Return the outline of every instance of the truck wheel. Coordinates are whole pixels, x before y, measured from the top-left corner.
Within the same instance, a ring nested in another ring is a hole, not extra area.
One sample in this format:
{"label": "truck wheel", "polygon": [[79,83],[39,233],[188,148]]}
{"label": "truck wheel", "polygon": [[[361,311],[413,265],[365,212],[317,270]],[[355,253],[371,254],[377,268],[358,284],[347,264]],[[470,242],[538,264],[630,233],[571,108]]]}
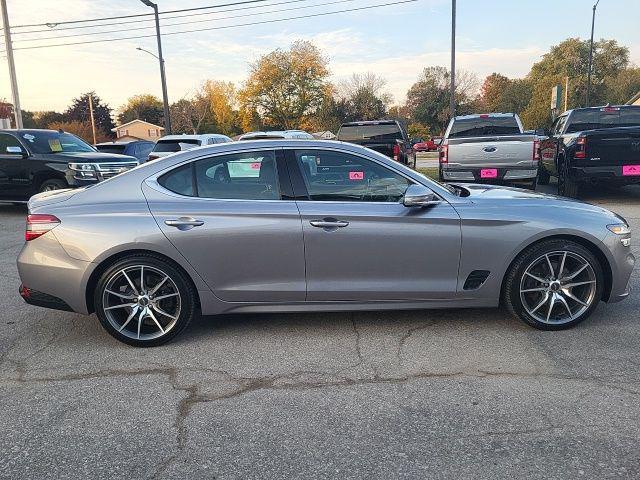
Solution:
{"label": "truck wheel", "polygon": [[537,177],[531,181],[525,188],[530,190],[535,191],[537,187],[539,181]]}
{"label": "truck wheel", "polygon": [[43,182],[39,187],[38,192],[46,192],[56,190],[69,188],[67,184],[64,180],[58,179],[48,179]]}
{"label": "truck wheel", "polygon": [[438,173],[438,177],[440,182],[444,182],[444,180],[442,168],[443,167],[439,166]]}
{"label": "truck wheel", "polygon": [[538,169],[538,184],[543,185],[548,185],[550,181],[550,175],[541,164]]}
{"label": "truck wheel", "polygon": [[564,159],[560,159],[558,167],[558,194],[570,198],[577,198],[579,193],[579,183],[569,177],[568,168]]}

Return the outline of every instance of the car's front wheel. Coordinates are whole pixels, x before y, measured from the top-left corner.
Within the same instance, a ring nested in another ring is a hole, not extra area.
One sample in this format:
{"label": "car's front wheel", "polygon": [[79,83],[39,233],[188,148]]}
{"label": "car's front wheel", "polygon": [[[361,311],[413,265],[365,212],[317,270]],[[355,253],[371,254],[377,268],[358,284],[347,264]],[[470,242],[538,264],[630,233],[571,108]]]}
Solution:
{"label": "car's front wheel", "polygon": [[196,305],[196,295],[194,288],[181,270],[169,262],[155,255],[137,254],[120,260],[105,270],[99,280],[94,295],[94,303],[97,315],[103,327],[115,338],[125,343],[140,347],[156,346],[170,341],[186,327],[195,315]]}
{"label": "car's front wheel", "polygon": [[568,328],[584,320],[594,311],[602,297],[604,279],[600,263],[591,251],[579,244],[566,240],[548,240],[533,246],[522,253],[515,261],[506,276],[503,293],[503,301],[510,312],[533,327],[543,330],[558,330]]}
{"label": "car's front wheel", "polygon": [[48,179],[48,180],[43,181],[38,190],[40,193],[69,188],[67,184],[64,180],[58,179]]}

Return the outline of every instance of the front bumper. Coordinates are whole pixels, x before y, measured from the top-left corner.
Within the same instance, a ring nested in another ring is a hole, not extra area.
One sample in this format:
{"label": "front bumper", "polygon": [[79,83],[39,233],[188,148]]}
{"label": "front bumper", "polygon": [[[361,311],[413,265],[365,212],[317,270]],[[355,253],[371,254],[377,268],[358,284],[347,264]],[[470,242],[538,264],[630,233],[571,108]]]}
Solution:
{"label": "front bumper", "polygon": [[537,176],[537,168],[507,167],[496,168],[498,175],[494,178],[482,178],[481,171],[487,169],[492,169],[493,167],[474,168],[468,167],[454,167],[442,166],[442,176],[445,181],[462,181],[478,183],[522,182],[529,182],[534,180]]}
{"label": "front bumper", "polygon": [[621,240],[628,237],[618,235],[610,233],[602,240],[611,255],[609,259],[612,277],[611,280],[611,290],[608,298],[604,299],[609,303],[614,303],[622,300],[629,296],[630,290],[630,280],[635,264],[635,257],[631,251],[631,247],[623,245]]}

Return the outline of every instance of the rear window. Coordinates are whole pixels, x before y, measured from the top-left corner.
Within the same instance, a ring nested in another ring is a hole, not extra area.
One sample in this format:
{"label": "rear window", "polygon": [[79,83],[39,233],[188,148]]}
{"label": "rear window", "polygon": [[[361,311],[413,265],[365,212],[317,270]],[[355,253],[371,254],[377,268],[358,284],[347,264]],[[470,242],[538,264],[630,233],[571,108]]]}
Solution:
{"label": "rear window", "polygon": [[100,152],[115,154],[123,154],[125,150],[126,146],[127,145],[119,145],[116,144],[112,145],[96,145],[96,149]]}
{"label": "rear window", "polygon": [[509,116],[503,117],[489,116],[487,117],[477,117],[465,119],[455,119],[448,138],[465,137],[473,137],[520,134],[520,128],[514,116]]}
{"label": "rear window", "polygon": [[350,142],[367,141],[394,141],[398,139],[402,140],[403,138],[402,133],[398,125],[394,123],[392,124],[356,125],[346,125],[341,127],[338,133],[337,138],[338,140]]}
{"label": "rear window", "polygon": [[569,125],[567,129],[567,133],[577,132],[585,130],[620,127],[640,126],[640,108],[632,108],[606,107],[601,109],[581,110],[574,111],[571,115],[569,121]]}
{"label": "rear window", "polygon": [[159,140],[156,144],[153,150],[155,152],[177,152],[182,150],[186,150],[202,145],[199,139],[192,139],[186,138],[183,139]]}

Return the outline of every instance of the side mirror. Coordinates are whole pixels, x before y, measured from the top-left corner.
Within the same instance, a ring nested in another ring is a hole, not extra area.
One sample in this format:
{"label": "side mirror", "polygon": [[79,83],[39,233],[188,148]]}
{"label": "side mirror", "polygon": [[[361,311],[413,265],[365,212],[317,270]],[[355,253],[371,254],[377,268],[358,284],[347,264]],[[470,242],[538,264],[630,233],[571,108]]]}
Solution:
{"label": "side mirror", "polygon": [[426,187],[422,185],[413,184],[408,187],[404,195],[403,204],[406,207],[423,207],[435,205],[441,202],[440,201],[439,197]]}
{"label": "side mirror", "polygon": [[12,155],[19,155],[23,157],[24,158],[26,158],[27,154],[21,147],[17,146],[7,146],[6,149],[6,153]]}

